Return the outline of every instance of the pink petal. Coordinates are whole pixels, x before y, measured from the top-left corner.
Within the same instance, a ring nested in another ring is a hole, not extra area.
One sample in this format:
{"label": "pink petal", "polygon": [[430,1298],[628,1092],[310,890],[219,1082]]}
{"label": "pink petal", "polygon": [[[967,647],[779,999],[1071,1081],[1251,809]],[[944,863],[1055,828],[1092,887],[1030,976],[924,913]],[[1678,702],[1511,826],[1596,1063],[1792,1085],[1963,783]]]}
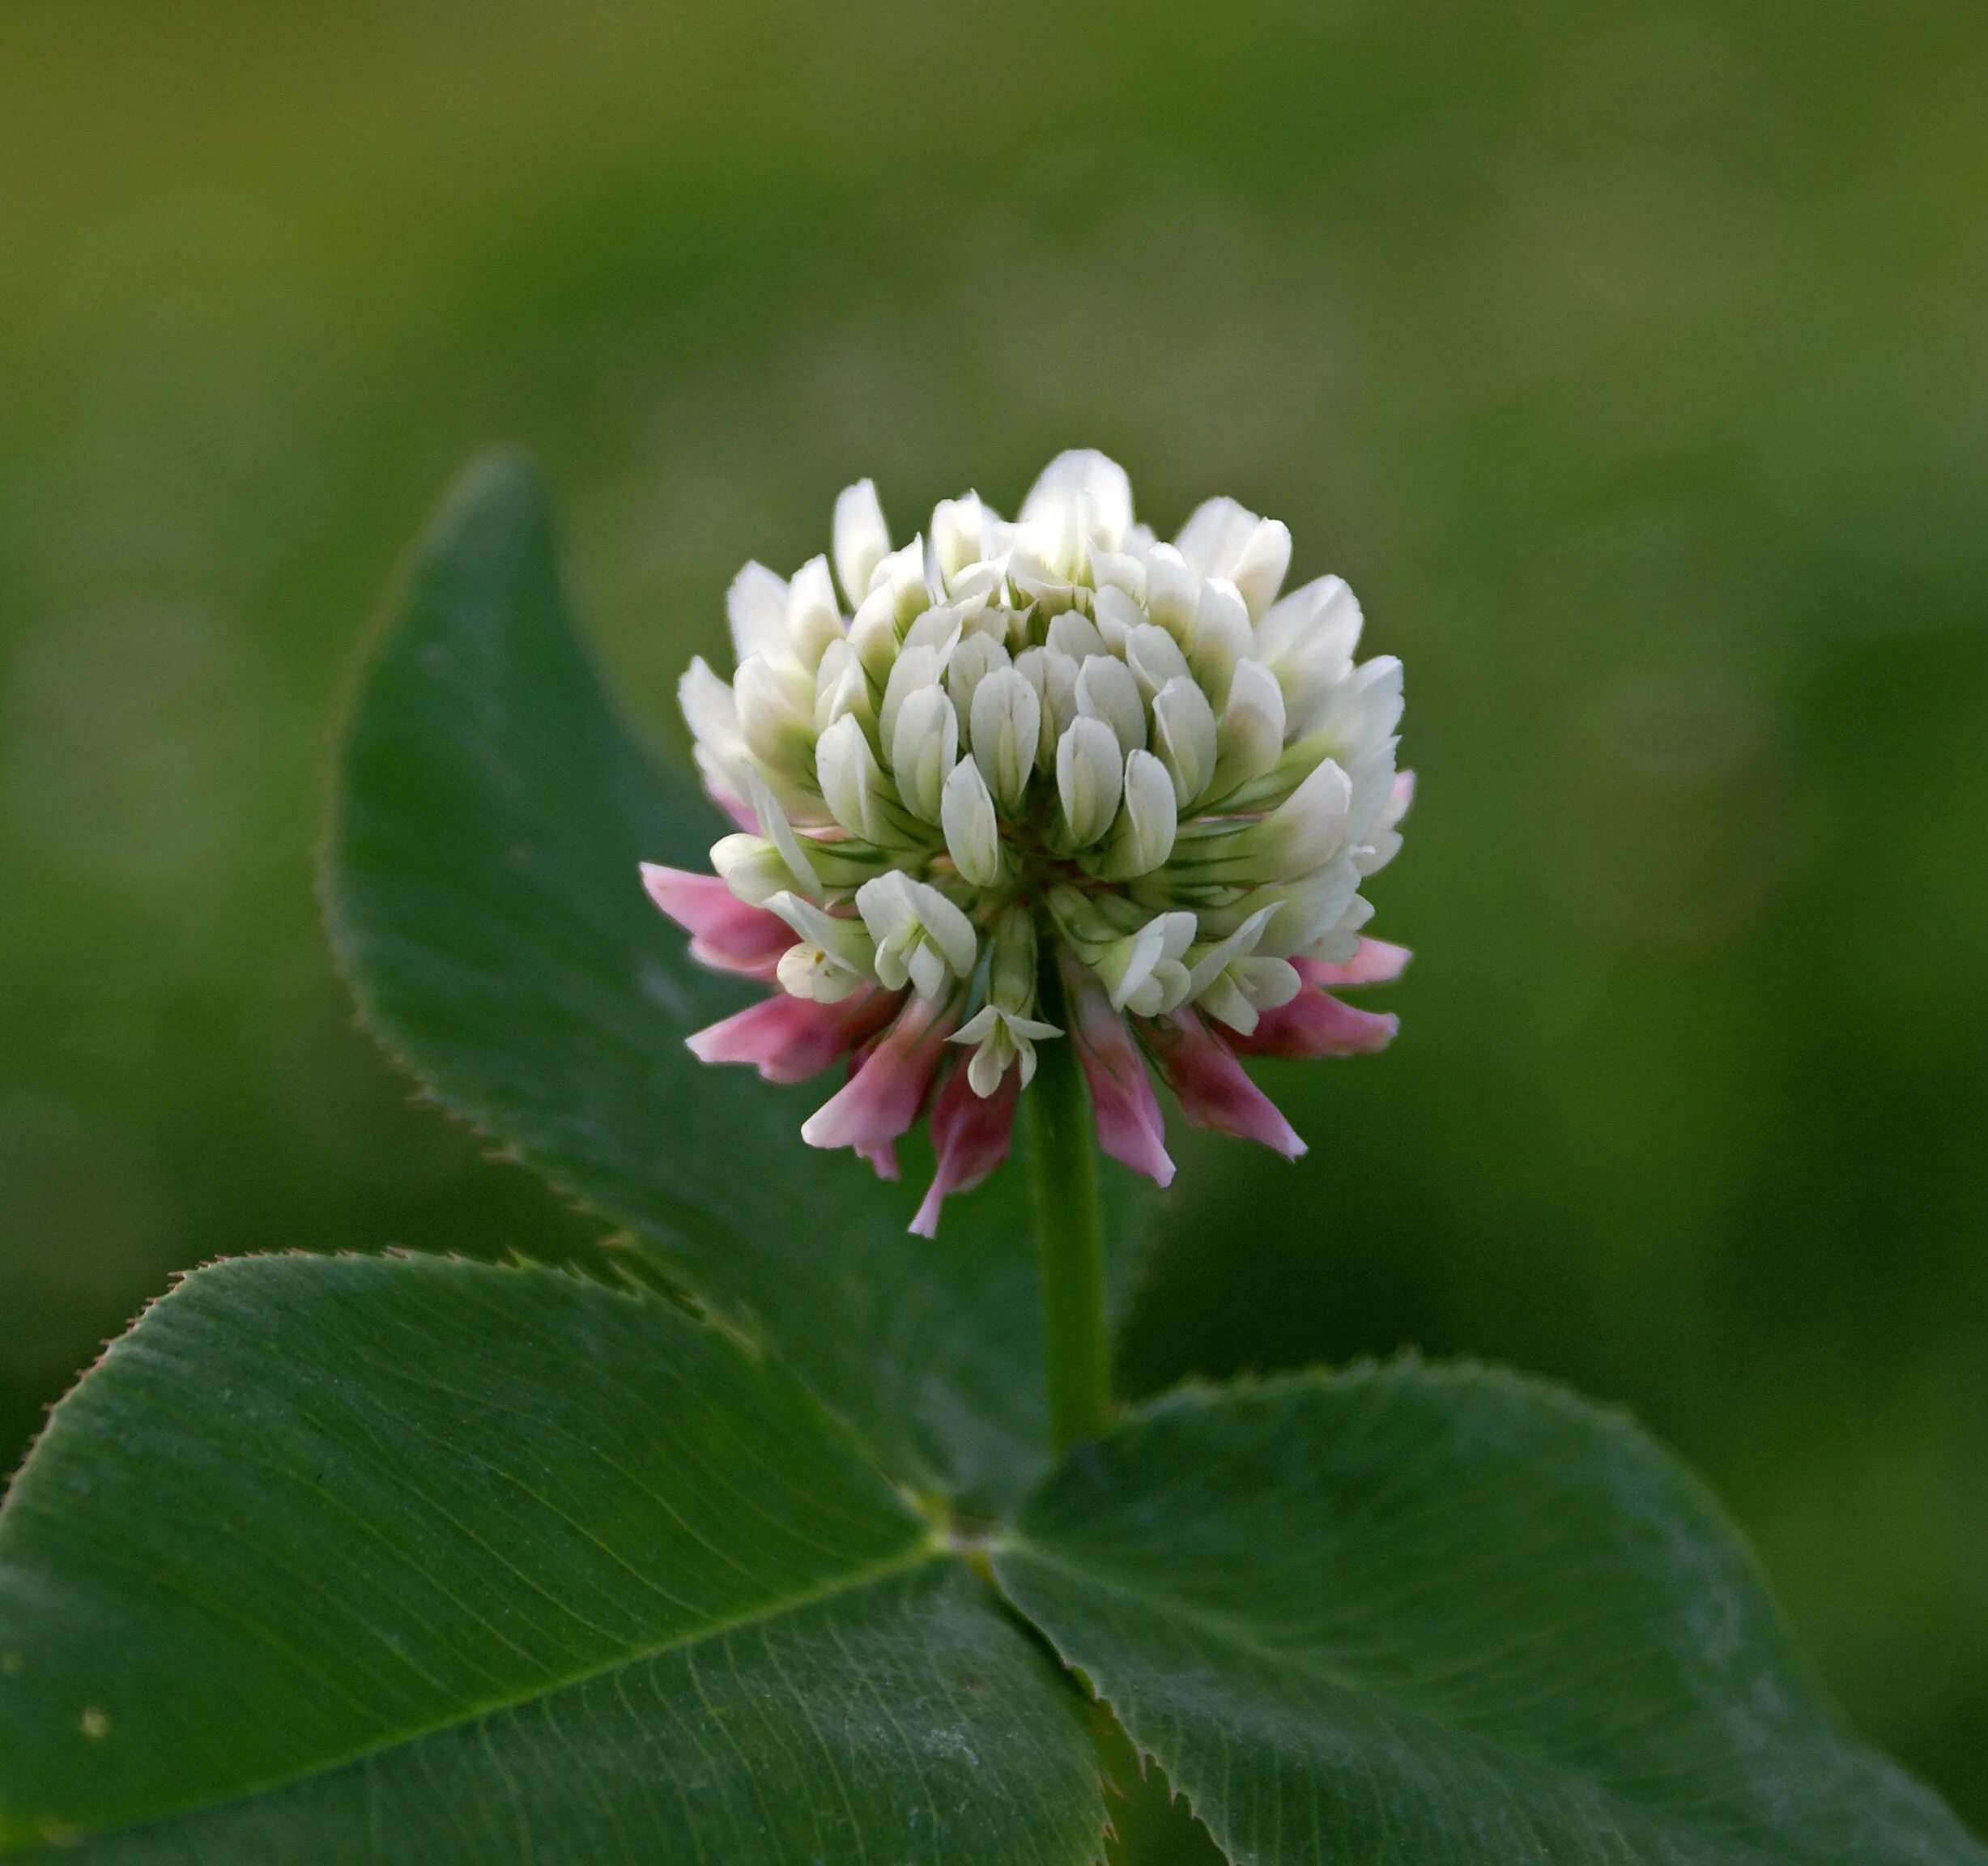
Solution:
{"label": "pink petal", "polygon": [[1108,1155],[1164,1188],[1170,1184],[1177,1169],[1165,1150],[1163,1118],[1142,1054],[1122,1017],[1113,1008],[1100,983],[1088,968],[1066,963],[1064,969],[1067,993],[1075,1013],[1071,1036],[1088,1085],[1100,1147]]}
{"label": "pink petal", "polygon": [[874,1161],[875,1151],[906,1132],[916,1121],[943,1054],[945,1041],[958,1022],[958,1006],[913,996],[845,1087],[814,1113],[802,1127],[802,1139],[811,1145],[824,1148],[852,1147]]}
{"label": "pink petal", "polygon": [[1008,1067],[993,1095],[984,1098],[973,1090],[964,1063],[954,1069],[934,1104],[929,1123],[938,1159],[933,1181],[909,1229],[926,1238],[935,1237],[942,1202],[948,1195],[976,1187],[1009,1156],[1020,1088],[1020,1068]]}
{"label": "pink petal", "polygon": [[1389,1046],[1397,1033],[1399,1021],[1394,1015],[1369,1012],[1347,1006],[1320,990],[1305,990],[1287,1004],[1261,1013],[1256,1029],[1247,1038],[1232,1033],[1229,1040],[1235,1049],[1246,1054],[1308,1059],[1374,1054]]}
{"label": "pink petal", "polygon": [[1395,820],[1398,822],[1411,807],[1415,791],[1416,775],[1413,769],[1405,769],[1397,773],[1390,787],[1390,803],[1393,807]]}
{"label": "pink petal", "polygon": [[1172,1013],[1169,1020],[1145,1025],[1148,1042],[1161,1072],[1179,1100],[1184,1115],[1194,1125],[1258,1142],[1294,1161],[1308,1149],[1276,1106],[1251,1081],[1228,1047],[1186,1008]]}
{"label": "pink petal", "polygon": [[896,995],[866,986],[832,1005],[779,993],[687,1037],[686,1045],[702,1062],[754,1063],[764,1080],[781,1083],[798,1082],[819,1071],[864,1041],[893,1014],[899,1001]]}
{"label": "pink petal", "polygon": [[693,935],[689,949],[694,957],[711,968],[770,980],[781,954],[796,942],[793,931],[775,914],[739,901],[718,877],[644,863],[640,867],[645,889],[662,911]]}
{"label": "pink petal", "polygon": [[893,1142],[885,1141],[873,1148],[857,1147],[853,1150],[870,1165],[879,1179],[894,1182],[900,1178],[900,1172]]}
{"label": "pink petal", "polygon": [[1363,938],[1352,959],[1336,964],[1301,958],[1291,961],[1306,985],[1343,989],[1393,982],[1401,975],[1412,956],[1409,948],[1376,939]]}

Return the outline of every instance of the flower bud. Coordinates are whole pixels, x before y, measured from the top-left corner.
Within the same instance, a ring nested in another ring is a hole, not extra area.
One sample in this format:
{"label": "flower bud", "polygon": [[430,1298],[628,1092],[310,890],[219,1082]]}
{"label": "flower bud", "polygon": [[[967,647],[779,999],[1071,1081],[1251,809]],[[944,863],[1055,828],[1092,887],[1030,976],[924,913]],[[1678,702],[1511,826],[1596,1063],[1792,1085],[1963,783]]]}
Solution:
{"label": "flower bud", "polygon": [[936,684],[942,676],[943,663],[935,649],[922,646],[905,650],[889,672],[879,712],[879,745],[888,756],[893,745],[899,710],[910,693]]}
{"label": "flower bud", "polygon": [[1266,881],[1292,880],[1318,869],[1339,850],[1352,790],[1344,771],[1330,759],[1320,765],[1292,795],[1271,813],[1243,832],[1240,839],[1255,863],[1257,878]]}
{"label": "flower bud", "polygon": [[1217,754],[1217,727],[1213,712],[1199,685],[1185,676],[1169,679],[1152,700],[1154,748],[1173,782],[1178,809],[1185,812],[1204,791],[1215,773]]}
{"label": "flower bud", "polygon": [[1292,545],[1288,529],[1279,522],[1260,518],[1230,498],[1208,500],[1191,515],[1175,541],[1187,564],[1203,577],[1226,578],[1236,586],[1253,619],[1262,616],[1275,600],[1288,568]]}
{"label": "flower bud", "polygon": [[988,983],[989,1001],[1003,1009],[1021,1014],[1031,1013],[1036,1003],[1037,985],[1037,940],[1033,920],[1028,911],[1016,904],[1004,909],[995,925],[991,939]]}
{"label": "flower bud", "polygon": [[1203,579],[1187,565],[1180,552],[1171,545],[1156,545],[1147,554],[1146,565],[1148,590],[1145,618],[1162,627],[1185,645],[1192,639]]}
{"label": "flower bud", "polygon": [[1066,655],[1080,665],[1088,657],[1108,654],[1105,640],[1089,619],[1073,611],[1055,616],[1049,624],[1045,641],[1048,649]]}
{"label": "flower bud", "polygon": [[1122,755],[1116,735],[1105,721],[1081,715],[1064,731],[1057,751],[1057,779],[1059,799],[1071,848],[1081,850],[1096,842],[1109,830],[1120,807],[1124,780]]}
{"label": "flower bud", "polygon": [[1145,712],[1135,680],[1125,664],[1109,656],[1096,656],[1080,663],[1075,689],[1079,714],[1103,722],[1111,726],[1122,753],[1143,748],[1146,743]]}
{"label": "flower bud", "polygon": [[789,867],[777,846],[768,839],[747,833],[737,833],[721,838],[709,851],[713,868],[737,899],[750,906],[761,907],[779,893],[798,890],[806,884]]}
{"label": "flower bud", "polygon": [[790,776],[806,774],[815,735],[812,680],[790,660],[778,664],[758,654],[740,662],[734,687],[742,736],[755,758],[771,770]]}
{"label": "flower bud", "polygon": [[1221,799],[1272,769],[1282,752],[1284,736],[1285,712],[1283,692],[1274,675],[1259,662],[1246,657],[1236,662],[1228,696],[1217,732],[1217,760],[1211,787],[1215,797]]}
{"label": "flower bud", "polygon": [[1297,958],[1340,965],[1352,960],[1361,948],[1360,931],[1373,916],[1373,906],[1364,897],[1356,893],[1329,931],[1292,956]]}
{"label": "flower bud", "polygon": [[940,501],[933,512],[928,563],[929,579],[935,588],[951,590],[951,580],[970,565],[981,563],[990,554],[985,547],[985,535],[990,515],[976,494],[970,492],[960,500]]}
{"label": "flower bud", "polygon": [[1036,761],[1039,769],[1046,773],[1055,769],[1057,748],[1065,730],[1076,716],[1075,688],[1078,665],[1068,656],[1045,648],[1029,648],[1016,657],[1013,665],[1038,694],[1039,725]]}
{"label": "flower bud", "polygon": [[999,881],[1003,864],[994,802],[976,760],[967,756],[954,765],[943,786],[940,818],[947,850],[960,876],[976,887],[992,887]]}
{"label": "flower bud", "polygon": [[1164,864],[1174,846],[1178,821],[1173,783],[1160,760],[1147,751],[1132,752],[1126,759],[1122,809],[1102,857],[1093,867],[1101,879],[1123,880],[1148,873]]}
{"label": "flower bud", "polygon": [[1254,640],[1247,612],[1233,586],[1212,578],[1202,586],[1188,650],[1189,662],[1214,706],[1225,705],[1237,660],[1250,651]]}
{"label": "flower bud", "polygon": [[900,651],[900,640],[893,592],[881,587],[862,602],[851,621],[848,639],[868,680],[880,689],[888,683]]}
{"label": "flower bud", "polygon": [[973,695],[971,723],[973,755],[999,809],[1012,816],[1020,813],[1040,745],[1041,701],[1028,679],[1009,666],[989,674]]}
{"label": "flower bud", "polygon": [[1147,585],[1143,564],[1137,556],[1109,551],[1093,542],[1090,555],[1095,590],[1099,598],[1109,590],[1129,597],[1135,607],[1143,602]]}
{"label": "flower bud", "polygon": [[812,675],[830,643],[844,639],[845,628],[825,557],[816,556],[797,571],[786,591],[785,628],[790,654],[803,669]]}
{"label": "flower bud", "polygon": [[1359,606],[1347,586],[1337,577],[1326,577],[1304,586],[1278,602],[1265,614],[1255,631],[1253,654],[1274,672],[1285,696],[1288,737],[1298,739],[1314,731],[1330,691],[1352,671],[1352,658],[1363,625]]}
{"label": "flower bud", "polygon": [[869,593],[873,573],[890,550],[889,535],[873,482],[866,478],[845,489],[836,501],[832,526],[832,553],[836,573],[847,600],[853,606],[860,605]]}
{"label": "flower bud", "polygon": [[693,736],[696,760],[708,783],[743,803],[747,790],[744,771],[747,756],[732,686],[719,679],[700,657],[695,657],[679,684],[679,704]]}
{"label": "flower bud", "polygon": [[747,802],[759,821],[761,837],[773,846],[788,872],[794,877],[794,890],[819,901],[824,892],[820,875],[776,797],[755,770],[747,770]]}
{"label": "flower bud", "polygon": [[949,976],[964,978],[971,975],[977,957],[977,939],[966,914],[937,889],[894,869],[866,883],[856,892],[857,907],[875,944],[875,965],[877,977],[888,990],[900,990],[909,982],[922,998],[935,999],[944,991]]}
{"label": "flower bud", "polygon": [[1403,707],[1402,662],[1394,656],[1379,656],[1350,670],[1322,695],[1302,736],[1320,739],[1342,765],[1349,769],[1365,755],[1385,745],[1399,723]]}
{"label": "flower bud", "polygon": [[946,664],[945,683],[960,720],[970,725],[974,696],[981,682],[997,671],[1010,668],[1011,658],[1005,645],[986,633],[977,631],[963,634]]}
{"label": "flower bud", "polygon": [[922,688],[909,696],[898,712],[891,742],[892,774],[900,799],[914,816],[930,824],[939,821],[943,786],[958,755],[958,722],[951,702],[940,686]]}
{"label": "flower bud", "polygon": [[1146,612],[1126,591],[1116,586],[1106,584],[1093,592],[1092,607],[1094,625],[1105,651],[1122,656],[1133,629],[1148,624]]}
{"label": "flower bud", "polygon": [[929,647],[935,652],[941,668],[946,667],[964,634],[963,612],[959,607],[947,603],[934,603],[923,608],[901,633],[904,650]]}
{"label": "flower bud", "polygon": [[788,584],[757,561],[747,563],[727,591],[726,607],[735,660],[739,665],[756,654],[783,664],[794,658],[787,627]]}
{"label": "flower bud", "polygon": [[1415,788],[1415,773],[1406,770],[1393,776],[1387,799],[1378,817],[1367,832],[1362,845],[1353,852],[1354,866],[1362,877],[1376,873],[1394,858],[1403,844],[1398,826],[1412,803]]}
{"label": "flower bud", "polygon": [[853,715],[844,714],[822,734],[816,748],[817,779],[831,816],[849,833],[874,842],[884,840],[888,832],[883,807],[886,779],[860,724]]}
{"label": "flower bud", "polygon": [[1039,476],[1024,501],[1018,522],[1034,536],[1058,540],[1072,535],[1114,552],[1121,548],[1133,524],[1133,502],[1129,481],[1122,469],[1100,452],[1074,449],[1058,456]]}
{"label": "flower bud", "polygon": [[818,732],[824,733],[839,718],[853,716],[866,728],[874,725],[875,718],[869,680],[850,642],[845,638],[831,643],[824,652],[815,676],[815,720]]}
{"label": "flower bud", "polygon": [[926,578],[923,538],[920,536],[900,550],[885,555],[872,573],[871,594],[886,588],[891,592],[892,614],[900,636],[916,618],[932,606],[933,598]]}
{"label": "flower bud", "polygon": [[1143,624],[1130,632],[1125,646],[1125,660],[1143,701],[1148,703],[1170,680],[1190,678],[1188,662],[1180,647],[1166,631],[1152,624]]}

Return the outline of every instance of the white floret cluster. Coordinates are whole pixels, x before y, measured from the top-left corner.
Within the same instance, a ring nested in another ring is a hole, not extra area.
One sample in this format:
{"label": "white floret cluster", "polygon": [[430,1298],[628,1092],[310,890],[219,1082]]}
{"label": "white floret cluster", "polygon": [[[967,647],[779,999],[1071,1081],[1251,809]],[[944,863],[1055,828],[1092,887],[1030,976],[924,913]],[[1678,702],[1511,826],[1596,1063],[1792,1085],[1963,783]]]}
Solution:
{"label": "white floret cluster", "polygon": [[701,772],[714,796],[750,828],[718,842],[712,862],[739,902],[777,914],[794,939],[777,964],[778,983],[792,995],[832,1003],[867,987],[959,1003],[975,1092],[990,1095],[1011,1066],[1029,1079],[1036,1043],[1058,1033],[1037,1016],[1037,935],[1047,934],[1094,974],[1115,1012],[1144,1023],[1190,1008],[1243,1037],[1303,987],[1293,960],[1349,961],[1371,911],[1359,888],[1396,853],[1408,790],[1394,770],[1403,669],[1392,656],[1356,662],[1362,614],[1346,584],[1327,576],[1281,594],[1292,551],[1288,528],[1224,498],[1203,504],[1170,543],[1137,522],[1125,472],[1098,453],[1059,456],[1007,522],[972,494],[938,505],[924,533],[894,548],[872,484],[860,481],[837,500],[832,550],[785,579],[754,563],[739,575],[728,600],[738,669],[729,684],[697,659],[680,688]]}

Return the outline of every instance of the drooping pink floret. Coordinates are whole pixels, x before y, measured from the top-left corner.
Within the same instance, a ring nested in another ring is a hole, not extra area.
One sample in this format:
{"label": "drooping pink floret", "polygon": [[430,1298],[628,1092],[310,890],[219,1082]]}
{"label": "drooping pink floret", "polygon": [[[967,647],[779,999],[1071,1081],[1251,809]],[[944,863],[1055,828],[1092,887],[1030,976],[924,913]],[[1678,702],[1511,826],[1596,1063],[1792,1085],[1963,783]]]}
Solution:
{"label": "drooping pink floret", "polygon": [[1274,1103],[1249,1080],[1230,1049],[1211,1032],[1194,1012],[1183,1008],[1152,1027],[1151,1041],[1157,1064],[1188,1119],[1193,1125],[1258,1142],[1293,1161],[1308,1151],[1305,1144]]}
{"label": "drooping pink floret", "polygon": [[984,1098],[973,1089],[966,1068],[956,1066],[934,1102],[929,1124],[937,1157],[937,1170],[909,1229],[926,1238],[935,1237],[941,1205],[947,1196],[976,1187],[1009,1156],[1020,1085],[1019,1071],[1006,1071],[994,1094]]}
{"label": "drooping pink floret", "polygon": [[793,931],[774,914],[739,901],[720,877],[644,863],[641,871],[646,892],[663,913],[692,935],[692,956],[710,968],[769,981],[773,978],[780,956],[794,942]]}
{"label": "drooping pink floret", "polygon": [[1164,1121],[1141,1051],[1124,1019],[1113,1008],[1101,985],[1087,968],[1064,968],[1073,1019],[1072,1036],[1089,1090],[1100,1146],[1107,1155],[1164,1188],[1171,1183],[1177,1169],[1165,1149]]}
{"label": "drooping pink floret", "polygon": [[764,1080],[783,1084],[799,1082],[821,1071],[871,1035],[891,1017],[898,1002],[892,994],[866,989],[832,1004],[777,994],[692,1034],[685,1042],[693,1054],[706,1063],[742,1063],[755,1065]]}
{"label": "drooping pink floret", "polygon": [[1392,982],[1403,973],[1412,956],[1408,948],[1370,938],[1362,938],[1353,959],[1336,964],[1302,957],[1292,961],[1304,983],[1328,989],[1345,989]]}
{"label": "drooping pink floret", "polygon": [[803,1123],[801,1135],[810,1145],[827,1148],[850,1147],[867,1156],[907,1132],[918,1118],[943,1054],[945,1042],[959,1022],[956,1008],[913,995],[847,1084]]}

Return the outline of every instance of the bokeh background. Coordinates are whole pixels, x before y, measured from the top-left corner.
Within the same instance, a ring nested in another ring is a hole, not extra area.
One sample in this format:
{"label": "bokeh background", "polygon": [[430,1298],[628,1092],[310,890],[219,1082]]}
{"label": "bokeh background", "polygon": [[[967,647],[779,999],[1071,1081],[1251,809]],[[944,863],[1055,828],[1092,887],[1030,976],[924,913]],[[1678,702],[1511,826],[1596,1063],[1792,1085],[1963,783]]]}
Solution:
{"label": "bokeh background", "polygon": [[311,868],[326,728],[394,560],[462,457],[495,437],[535,448],[560,488],[575,587],[611,662],[666,732],[680,662],[721,642],[723,586],[748,555],[787,569],[824,546],[836,488],[870,472],[900,522],[968,484],[1010,509],[1041,460],[1072,443],[1116,453],[1163,528],[1220,489],[1290,522],[1301,574],[1339,570],[1364,598],[1371,646],[1405,656],[1421,799],[1376,929],[1417,947],[1394,1053],[1275,1080],[1315,1149],[1298,1169],[1237,1147],[1193,1147],[1124,1355],[1131,1385],[1398,1348],[1510,1360],[1631,1408],[1706,1472],[1758,1544],[1828,1684],[1855,1720],[1988,1825],[1988,12],[1974,0],[1105,6],[441,0],[388,6],[19,0],[0,23],[0,1458],[11,1464],[52,1396],[174,1268],[220,1253],[292,1248],[582,1250],[594,1229],[421,1107],[354,1032],[318,932]]}

